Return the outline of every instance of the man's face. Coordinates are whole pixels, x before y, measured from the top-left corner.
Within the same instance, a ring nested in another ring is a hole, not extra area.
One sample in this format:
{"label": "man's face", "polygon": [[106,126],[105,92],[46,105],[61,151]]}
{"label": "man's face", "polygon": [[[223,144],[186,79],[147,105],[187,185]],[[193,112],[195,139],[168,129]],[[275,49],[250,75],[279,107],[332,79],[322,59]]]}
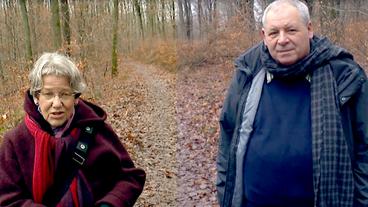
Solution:
{"label": "man's face", "polygon": [[276,8],[270,11],[269,12],[266,17],[266,21],[264,26],[262,29],[262,33],[264,41],[270,53],[274,60],[281,64],[286,66],[294,64],[308,55],[310,51],[310,40],[313,36],[313,32],[312,27],[310,22],[307,24],[303,21],[298,11],[295,7],[288,5],[284,5],[282,9]]}

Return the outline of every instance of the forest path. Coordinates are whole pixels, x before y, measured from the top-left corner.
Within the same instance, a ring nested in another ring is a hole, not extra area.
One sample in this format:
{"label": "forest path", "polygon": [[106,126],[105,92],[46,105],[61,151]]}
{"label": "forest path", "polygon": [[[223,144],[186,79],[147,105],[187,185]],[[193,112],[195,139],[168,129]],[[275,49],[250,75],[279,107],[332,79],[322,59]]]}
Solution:
{"label": "forest path", "polygon": [[143,193],[139,198],[135,206],[177,206],[176,202],[177,172],[176,159],[177,127],[175,113],[175,75],[155,68],[154,67],[133,62],[127,62],[122,68],[119,75],[124,77],[112,85],[121,92],[117,98],[112,98],[114,101],[104,107],[110,116],[109,121],[116,130],[129,152],[137,167],[143,168],[146,171],[147,177]]}
{"label": "forest path", "polygon": [[138,157],[137,163],[142,164],[146,170],[147,176],[147,180],[144,191],[136,206],[177,206],[175,200],[176,196],[177,178],[177,168],[175,156],[176,154],[177,132],[177,127],[175,113],[175,76],[169,73],[165,73],[147,65],[135,64],[130,67],[134,70],[133,77],[143,85],[143,92],[145,99],[142,110],[142,118],[138,121],[143,122],[141,128],[145,132],[142,136],[142,141],[143,149]]}
{"label": "forest path", "polygon": [[229,76],[228,71],[214,67],[191,70],[183,70],[177,73],[172,73],[147,65],[132,62],[128,62],[119,73],[120,78],[110,85],[117,93],[109,101],[104,100],[102,105],[109,115],[109,121],[120,137],[128,150],[137,166],[144,169],[147,175],[145,187],[135,206],[168,206],[172,207],[191,206],[217,206],[215,186],[216,175],[215,162],[217,150],[218,130],[218,117]]}

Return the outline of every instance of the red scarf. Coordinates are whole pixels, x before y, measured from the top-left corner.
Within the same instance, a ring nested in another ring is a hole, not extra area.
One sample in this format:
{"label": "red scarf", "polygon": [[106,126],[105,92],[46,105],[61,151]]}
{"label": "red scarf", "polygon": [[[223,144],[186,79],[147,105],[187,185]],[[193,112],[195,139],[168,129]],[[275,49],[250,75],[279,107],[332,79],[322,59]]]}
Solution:
{"label": "red scarf", "polygon": [[[35,151],[33,171],[32,190],[33,194],[33,198],[36,203],[42,203],[43,197],[47,190],[53,183],[55,172],[55,138],[46,132],[41,129],[38,124],[27,115],[25,117],[25,123],[28,129],[34,138],[35,142]],[[75,207],[79,207],[78,198],[78,185],[77,178],[74,178],[70,187],[70,191],[72,195],[73,203]],[[60,202],[57,206],[64,206]]]}

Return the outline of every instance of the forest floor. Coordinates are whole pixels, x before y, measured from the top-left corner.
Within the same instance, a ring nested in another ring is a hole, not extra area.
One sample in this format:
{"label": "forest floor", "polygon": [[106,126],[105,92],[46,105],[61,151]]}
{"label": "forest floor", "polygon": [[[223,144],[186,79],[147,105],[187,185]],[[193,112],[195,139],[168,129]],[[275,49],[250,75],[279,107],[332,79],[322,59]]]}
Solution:
{"label": "forest floor", "polygon": [[144,189],[135,206],[217,206],[215,185],[216,175],[215,163],[217,151],[218,130],[218,118],[223,100],[232,72],[226,64],[201,67],[194,69],[184,69],[176,73],[169,72],[150,66],[131,62],[126,65],[123,72],[111,87],[115,91],[113,95],[97,102],[107,111],[109,118],[108,120],[121,138],[137,166],[144,169],[148,175]]}

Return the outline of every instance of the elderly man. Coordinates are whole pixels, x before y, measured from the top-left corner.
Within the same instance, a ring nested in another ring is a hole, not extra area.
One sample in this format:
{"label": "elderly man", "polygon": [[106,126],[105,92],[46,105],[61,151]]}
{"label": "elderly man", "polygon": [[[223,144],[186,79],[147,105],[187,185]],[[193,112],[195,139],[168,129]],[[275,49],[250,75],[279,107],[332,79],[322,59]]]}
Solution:
{"label": "elderly man", "polygon": [[221,131],[217,164],[218,175],[217,186],[220,206],[273,207],[347,207],[368,206],[368,109],[368,82],[364,71],[353,59],[352,55],[342,48],[335,46],[325,38],[314,36],[308,9],[304,3],[296,0],[276,0],[265,9],[262,20],[262,27],[263,42],[248,50],[236,60],[236,70],[225,100],[220,118]]}

